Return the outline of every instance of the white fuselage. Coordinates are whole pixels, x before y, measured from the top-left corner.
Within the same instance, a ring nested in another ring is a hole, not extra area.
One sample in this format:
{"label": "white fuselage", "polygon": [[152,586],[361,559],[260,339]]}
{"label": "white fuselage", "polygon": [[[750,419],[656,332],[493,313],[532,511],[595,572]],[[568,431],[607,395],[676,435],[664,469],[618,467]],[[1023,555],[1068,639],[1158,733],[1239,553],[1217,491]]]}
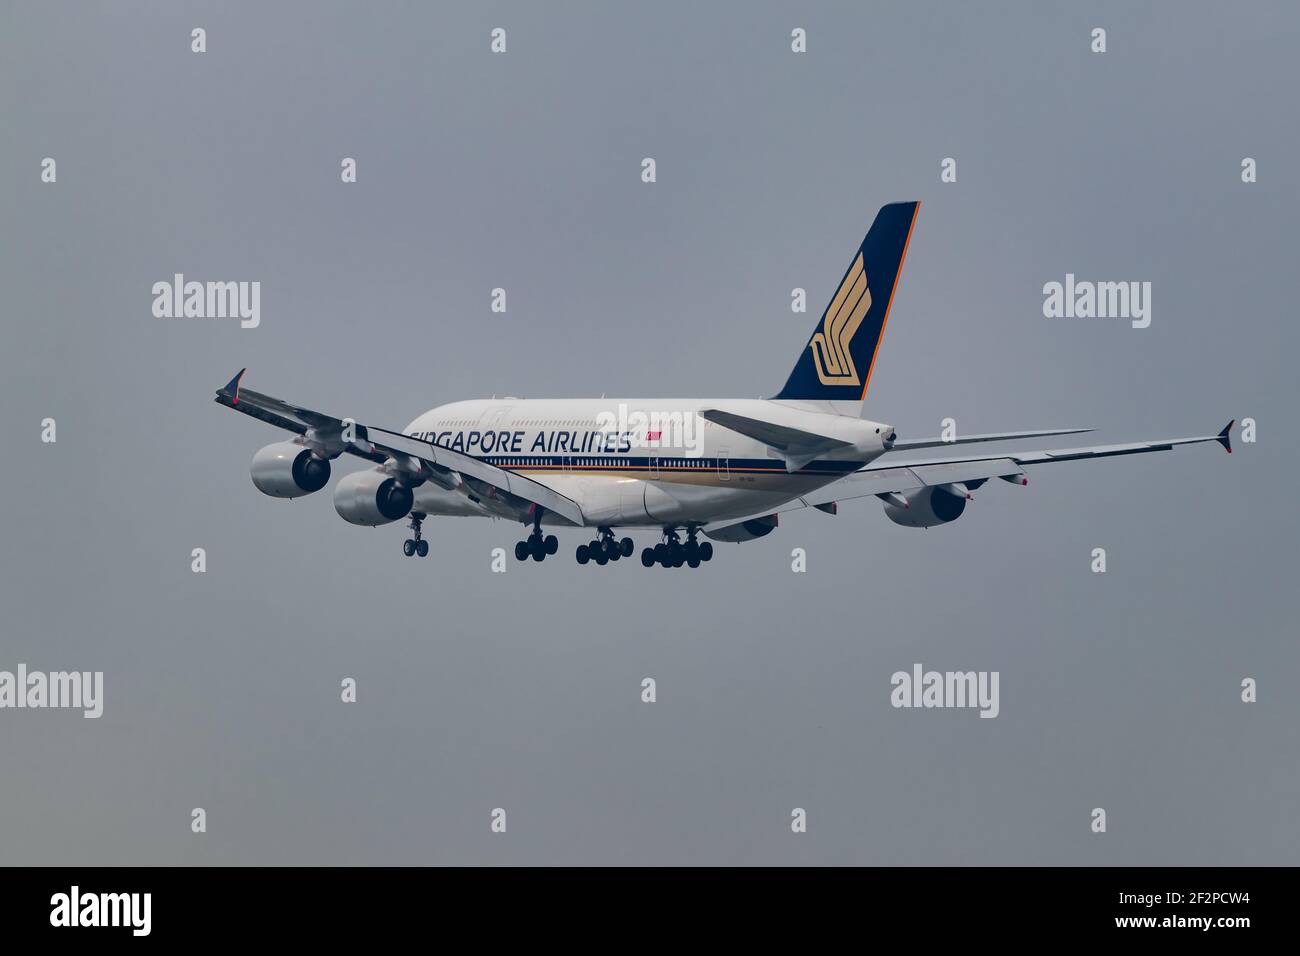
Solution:
{"label": "white fuselage", "polygon": [[[587,526],[633,527],[696,524],[757,514],[841,478],[884,452],[882,437],[892,430],[886,425],[821,410],[813,403],[755,400],[635,399],[524,400],[507,398],[456,402],[434,408],[411,422],[403,433],[469,454],[542,483],[579,503]],[[780,449],[699,417],[703,409],[715,409],[847,443],[791,471]],[[516,506],[461,488],[449,490],[428,482],[416,489],[414,511],[435,515],[484,515],[529,520]]]}

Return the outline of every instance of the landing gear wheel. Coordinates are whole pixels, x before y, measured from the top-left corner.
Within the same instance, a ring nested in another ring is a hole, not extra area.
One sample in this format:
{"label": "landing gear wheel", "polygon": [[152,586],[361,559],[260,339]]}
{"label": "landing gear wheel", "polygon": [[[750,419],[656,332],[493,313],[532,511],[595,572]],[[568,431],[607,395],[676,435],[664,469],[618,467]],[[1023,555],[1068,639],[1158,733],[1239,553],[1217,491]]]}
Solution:
{"label": "landing gear wheel", "polygon": [[579,544],[576,549],[576,560],[580,565],[584,565],[588,563],[590,559],[588,546],[584,544]]}
{"label": "landing gear wheel", "polygon": [[537,562],[543,561],[547,555],[557,554],[559,544],[557,539],[554,535],[544,536],[541,527],[541,523],[545,510],[539,507],[532,512],[532,531],[526,540],[518,542],[515,547],[516,558],[521,561],[526,561],[530,556]]}
{"label": "landing gear wheel", "polygon": [[648,547],[642,551],[641,558],[641,562],[643,566],[648,568],[653,566],[657,561],[654,550]]}
{"label": "landing gear wheel", "polygon": [[699,554],[701,562],[707,562],[711,560],[713,556],[713,545],[709,542],[704,542],[699,545]]}
{"label": "landing gear wheel", "polygon": [[428,543],[422,540],[421,532],[422,522],[426,515],[412,510],[408,526],[413,533],[413,537],[405,541],[403,545],[403,553],[409,557],[418,553],[421,557],[427,556],[428,550]]}
{"label": "landing gear wheel", "polygon": [[634,544],[630,538],[625,538],[621,541],[615,538],[612,529],[603,526],[598,528],[598,537],[592,540],[585,546],[588,559],[602,566],[611,561],[617,561],[634,553]]}

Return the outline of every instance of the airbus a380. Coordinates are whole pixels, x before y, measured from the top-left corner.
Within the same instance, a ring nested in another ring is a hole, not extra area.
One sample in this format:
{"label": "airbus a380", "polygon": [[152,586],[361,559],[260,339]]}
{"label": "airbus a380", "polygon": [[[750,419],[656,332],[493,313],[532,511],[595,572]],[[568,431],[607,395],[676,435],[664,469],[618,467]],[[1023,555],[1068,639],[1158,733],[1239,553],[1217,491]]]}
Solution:
{"label": "airbus a380", "polygon": [[532,531],[515,545],[516,559],[541,561],[558,552],[558,539],[543,527],[595,528],[595,537],[576,547],[577,562],[603,564],[633,555],[633,539],[616,535],[616,529],[655,529],[656,543],[640,553],[643,566],[696,567],[714,556],[710,539],[737,543],[769,535],[785,511],[811,507],[834,514],[839,501],[875,495],[895,524],[924,529],[960,518],[974,490],[991,479],[1026,485],[1025,466],[1168,450],[1177,445],[1216,441],[1230,453],[1230,423],[1215,435],[1031,452],[915,458],[902,454],[925,448],[1076,433],[1087,429],[1006,432],[944,439],[900,440],[891,425],[860,417],[919,207],[916,201],[882,206],[781,390],[771,400],[705,399],[500,399],[461,401],[430,409],[399,432],[332,416],[241,387],[243,370],[216,393],[216,402],[295,434],[293,438],[259,449],[250,465],[254,486],[271,497],[296,498],[322,490],[331,476],[331,462],[345,453],[373,462],[376,467],[342,477],[334,493],[335,510],[348,523],[375,526],[410,519],[405,555],[428,555],[422,524],[429,515],[486,516],[516,521]]}

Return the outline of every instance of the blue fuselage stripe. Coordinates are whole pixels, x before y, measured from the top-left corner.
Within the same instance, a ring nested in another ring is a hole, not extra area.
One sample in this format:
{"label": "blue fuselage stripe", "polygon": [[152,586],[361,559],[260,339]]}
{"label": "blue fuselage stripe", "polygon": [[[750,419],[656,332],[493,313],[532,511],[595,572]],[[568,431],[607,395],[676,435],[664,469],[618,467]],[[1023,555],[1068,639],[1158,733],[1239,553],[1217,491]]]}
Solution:
{"label": "blue fuselage stripe", "polygon": [[[779,474],[788,474],[783,462],[772,459],[755,459],[688,457],[530,455],[482,455],[481,460],[507,470],[551,469],[570,470],[606,470],[626,472],[737,472]],[[842,475],[851,473],[863,466],[863,462],[828,460],[811,462],[793,473],[803,475]]]}

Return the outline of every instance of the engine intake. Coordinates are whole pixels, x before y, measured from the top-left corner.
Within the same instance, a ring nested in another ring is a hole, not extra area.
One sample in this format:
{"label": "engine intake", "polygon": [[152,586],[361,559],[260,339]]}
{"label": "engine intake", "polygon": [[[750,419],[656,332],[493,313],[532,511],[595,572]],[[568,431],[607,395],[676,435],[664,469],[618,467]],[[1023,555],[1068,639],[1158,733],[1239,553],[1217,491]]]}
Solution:
{"label": "engine intake", "polygon": [[311,450],[292,442],[280,442],[262,448],[254,455],[250,469],[252,481],[259,490],[268,496],[291,499],[319,491],[328,483],[331,472],[330,461],[313,457]]}
{"label": "engine intake", "polygon": [[900,526],[926,528],[948,523],[955,520],[963,514],[967,503],[967,497],[956,495],[937,486],[930,486],[906,495],[907,506],[903,507],[891,498],[884,501],[885,516]]}
{"label": "engine intake", "polygon": [[346,476],[338,482],[334,496],[334,503],[337,513],[345,520],[356,525],[377,526],[399,520],[410,512],[414,502],[414,495],[412,489],[381,471],[363,471]]}

